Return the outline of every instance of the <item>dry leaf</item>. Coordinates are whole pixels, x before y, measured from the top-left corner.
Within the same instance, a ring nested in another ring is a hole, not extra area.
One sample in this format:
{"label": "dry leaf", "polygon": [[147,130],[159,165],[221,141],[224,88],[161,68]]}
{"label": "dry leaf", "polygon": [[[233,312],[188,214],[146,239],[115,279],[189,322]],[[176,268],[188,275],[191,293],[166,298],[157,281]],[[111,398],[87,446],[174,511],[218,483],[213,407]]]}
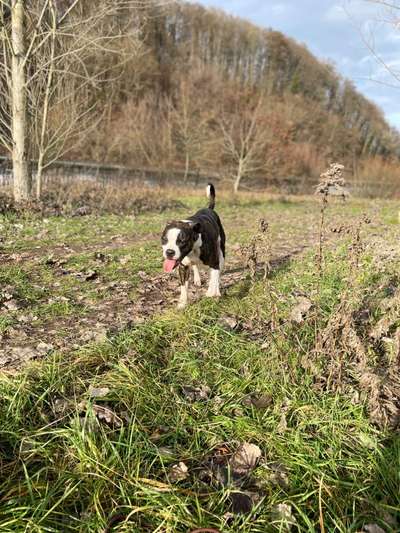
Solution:
{"label": "dry leaf", "polygon": [[190,401],[203,401],[208,399],[211,392],[211,389],[207,386],[201,385],[197,387],[191,386],[183,386],[182,391],[186,399]]}
{"label": "dry leaf", "polygon": [[312,302],[307,298],[303,296],[297,297],[297,304],[292,310],[290,316],[290,320],[298,324],[303,323],[306,315],[312,307]]}
{"label": "dry leaf", "polygon": [[3,303],[3,307],[10,311],[16,311],[21,308],[20,307],[20,306],[17,301],[18,300],[12,299]]}
{"label": "dry leaf", "polygon": [[179,462],[179,463],[172,466],[169,473],[169,479],[173,482],[178,482],[183,480],[187,478],[189,474],[189,472],[188,468],[184,462]]}
{"label": "dry leaf", "polygon": [[63,414],[73,405],[71,401],[65,399],[59,398],[54,401],[53,408],[53,410],[54,414],[58,415]]}
{"label": "dry leaf", "polygon": [[95,404],[93,403],[92,408],[97,417],[99,421],[104,421],[109,425],[118,428],[122,426],[122,420],[110,409],[106,407]]}
{"label": "dry leaf", "polygon": [[230,496],[232,511],[235,514],[247,514],[251,512],[255,504],[260,500],[260,496],[258,493],[245,491],[247,492],[233,492]]}
{"label": "dry leaf", "polygon": [[232,331],[237,330],[239,327],[239,322],[237,318],[235,317],[229,316],[225,316],[220,318],[219,322],[223,327]]}
{"label": "dry leaf", "polygon": [[257,409],[263,410],[272,405],[273,401],[273,400],[272,396],[267,394],[259,395],[252,393],[244,398],[242,404],[249,407],[253,406]]}
{"label": "dry leaf", "polygon": [[229,462],[231,468],[234,473],[240,475],[246,475],[250,473],[257,465],[260,458],[262,454],[260,448],[256,445],[249,443],[243,443],[233,455]]}

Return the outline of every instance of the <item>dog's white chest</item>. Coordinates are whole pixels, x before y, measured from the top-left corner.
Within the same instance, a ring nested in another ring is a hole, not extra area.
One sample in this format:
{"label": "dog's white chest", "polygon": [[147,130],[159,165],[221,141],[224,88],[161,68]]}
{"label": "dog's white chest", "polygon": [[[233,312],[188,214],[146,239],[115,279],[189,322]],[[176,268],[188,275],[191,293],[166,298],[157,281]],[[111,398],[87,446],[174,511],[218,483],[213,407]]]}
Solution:
{"label": "dog's white chest", "polygon": [[185,257],[182,261],[182,263],[184,266],[188,266],[200,264],[201,263],[200,258],[200,254],[198,254],[192,251],[192,252]]}
{"label": "dog's white chest", "polygon": [[200,255],[201,251],[200,250],[202,243],[202,238],[200,234],[194,244],[192,251],[182,260],[182,264],[185,266],[196,265],[201,264]]}

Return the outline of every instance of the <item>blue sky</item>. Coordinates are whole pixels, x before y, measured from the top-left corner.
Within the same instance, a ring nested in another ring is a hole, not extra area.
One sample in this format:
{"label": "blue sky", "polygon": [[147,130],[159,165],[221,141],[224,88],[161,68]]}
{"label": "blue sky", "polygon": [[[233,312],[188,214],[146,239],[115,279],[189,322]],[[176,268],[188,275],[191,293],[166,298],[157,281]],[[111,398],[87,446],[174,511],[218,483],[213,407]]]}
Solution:
{"label": "blue sky", "polygon": [[[279,30],[304,44],[318,57],[333,63],[341,74],[352,80],[360,91],[382,108],[389,123],[400,130],[400,0],[391,0],[392,4],[399,6],[399,10],[389,10],[369,0],[196,0],[196,3],[221,9],[231,14],[245,18],[260,26]],[[376,51],[380,59],[376,59],[371,51],[370,47]],[[388,72],[386,66],[392,70],[392,75]]]}

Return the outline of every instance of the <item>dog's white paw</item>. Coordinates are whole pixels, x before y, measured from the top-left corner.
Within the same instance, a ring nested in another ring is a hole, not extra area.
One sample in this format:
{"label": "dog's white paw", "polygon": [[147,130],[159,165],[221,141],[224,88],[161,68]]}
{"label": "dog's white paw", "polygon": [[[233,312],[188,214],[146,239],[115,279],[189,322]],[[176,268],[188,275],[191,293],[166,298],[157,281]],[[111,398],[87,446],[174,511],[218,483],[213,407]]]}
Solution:
{"label": "dog's white paw", "polygon": [[200,286],[201,288],[202,284],[200,277],[199,279],[194,279],[194,286],[199,288]]}
{"label": "dog's white paw", "polygon": [[186,308],[187,304],[186,302],[179,302],[177,306],[178,311],[179,310],[182,310]]}

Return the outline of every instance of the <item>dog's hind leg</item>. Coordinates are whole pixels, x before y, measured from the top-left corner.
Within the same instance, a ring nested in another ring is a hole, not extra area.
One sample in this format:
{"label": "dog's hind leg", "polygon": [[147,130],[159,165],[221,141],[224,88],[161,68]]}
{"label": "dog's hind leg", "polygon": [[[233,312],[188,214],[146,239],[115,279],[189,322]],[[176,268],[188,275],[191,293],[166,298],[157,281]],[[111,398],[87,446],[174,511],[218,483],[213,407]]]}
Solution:
{"label": "dog's hind leg", "polygon": [[210,271],[210,277],[209,286],[208,290],[206,294],[207,297],[219,297],[221,296],[220,291],[220,270],[211,268]]}
{"label": "dog's hind leg", "polygon": [[179,268],[179,274],[181,287],[181,291],[180,298],[178,304],[178,309],[184,309],[188,302],[188,295],[189,283],[190,271],[188,266],[180,265]]}
{"label": "dog's hind leg", "polygon": [[194,285],[197,287],[201,287],[201,280],[199,270],[197,266],[198,265],[192,265],[194,278]]}

